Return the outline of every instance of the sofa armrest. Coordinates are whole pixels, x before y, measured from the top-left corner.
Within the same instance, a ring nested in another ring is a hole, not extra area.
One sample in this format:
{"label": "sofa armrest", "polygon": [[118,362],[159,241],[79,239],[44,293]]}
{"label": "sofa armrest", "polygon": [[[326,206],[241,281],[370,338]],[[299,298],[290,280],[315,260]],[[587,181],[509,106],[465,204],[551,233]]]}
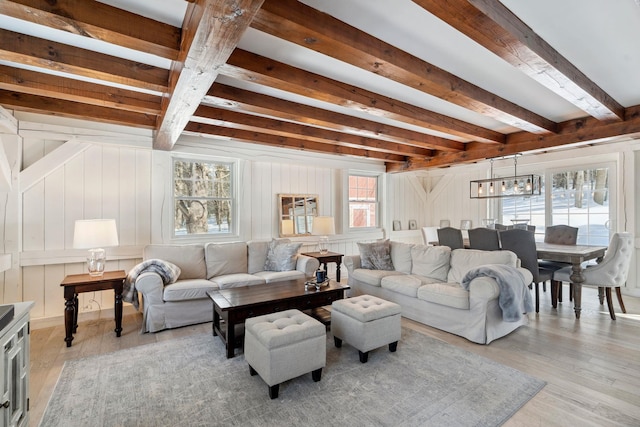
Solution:
{"label": "sofa armrest", "polygon": [[361,263],[360,256],[358,255],[354,255],[350,256],[346,256],[343,261],[347,269],[348,273],[352,273],[355,269],[357,269],[361,268]]}
{"label": "sofa armrest", "polygon": [[151,305],[164,303],[163,298],[163,293],[164,285],[161,276],[154,272],[147,272],[140,274],[136,280],[135,285],[136,290],[142,294],[145,307]]}
{"label": "sofa armrest", "polygon": [[[482,299],[489,300],[497,298],[499,295],[500,289],[494,278],[484,277],[477,277],[469,283],[469,295],[470,299]],[[533,277],[530,271],[519,266],[517,269],[521,272],[525,280],[524,282],[526,286],[533,281]]]}
{"label": "sofa armrest", "polygon": [[319,268],[320,262],[315,258],[304,255],[298,255],[296,265],[296,270],[302,272],[306,278],[310,278],[315,276],[315,271]]}

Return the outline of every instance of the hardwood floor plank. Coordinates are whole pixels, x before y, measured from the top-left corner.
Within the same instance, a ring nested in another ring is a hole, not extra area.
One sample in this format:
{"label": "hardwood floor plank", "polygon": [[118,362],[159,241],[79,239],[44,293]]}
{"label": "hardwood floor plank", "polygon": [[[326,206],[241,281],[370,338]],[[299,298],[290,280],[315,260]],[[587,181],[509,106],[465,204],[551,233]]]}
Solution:
{"label": "hardwood floor plank", "polygon": [[[599,305],[596,289],[585,287],[583,291],[583,308],[581,320],[575,319],[571,303],[564,301],[556,309],[552,309],[548,292],[541,295],[540,314],[530,316],[530,324],[488,345],[477,345],[462,338],[407,319],[402,320],[403,326],[532,375],[547,382],[546,386],[505,423],[506,427],[579,425],[584,426],[623,426],[640,425],[640,328],[640,298],[624,297],[627,315],[616,313],[618,320],[612,321],[606,308]],[[207,323],[154,333],[139,334],[143,315],[136,313],[123,316],[123,329],[121,338],[115,337],[113,316],[107,316],[80,322],[72,347],[66,348],[64,341],[64,329],[63,325],[31,330],[31,395],[30,425],[37,427],[55,386],[65,361],[200,333],[211,334],[211,324]],[[402,352],[402,340],[397,353]]]}

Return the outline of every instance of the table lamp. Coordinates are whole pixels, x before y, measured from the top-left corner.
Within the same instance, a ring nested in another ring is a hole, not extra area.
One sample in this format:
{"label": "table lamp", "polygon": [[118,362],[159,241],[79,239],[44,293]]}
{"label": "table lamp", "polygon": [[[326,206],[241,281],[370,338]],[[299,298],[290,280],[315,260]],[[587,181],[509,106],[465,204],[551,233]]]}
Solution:
{"label": "table lamp", "polygon": [[89,220],[76,220],[74,230],[73,248],[78,249],[89,249],[89,253],[87,259],[87,265],[90,277],[101,277],[104,272],[106,257],[104,248],[119,245],[115,219],[91,219]]}
{"label": "table lamp", "polygon": [[318,244],[320,253],[325,254],[328,252],[328,235],[332,235],[335,234],[335,229],[334,218],[330,216],[317,216],[313,218],[312,229],[312,235],[320,236]]}

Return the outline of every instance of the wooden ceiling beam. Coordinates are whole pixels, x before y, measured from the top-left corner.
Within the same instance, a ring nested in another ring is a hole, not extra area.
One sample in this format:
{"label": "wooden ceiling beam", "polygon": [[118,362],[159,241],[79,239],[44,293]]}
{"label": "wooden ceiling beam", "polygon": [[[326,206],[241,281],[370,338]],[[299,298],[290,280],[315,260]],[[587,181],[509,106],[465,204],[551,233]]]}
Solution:
{"label": "wooden ceiling beam", "polygon": [[285,148],[335,155],[349,155],[368,158],[402,164],[406,162],[406,157],[399,155],[379,152],[323,143],[301,139],[244,130],[227,128],[208,124],[191,122],[185,128],[185,132],[192,132],[200,134],[207,134],[221,137],[228,138],[242,142]]}
{"label": "wooden ceiling beam", "polygon": [[205,104],[215,105],[227,109],[241,110],[255,114],[268,116],[281,119],[373,138],[379,138],[398,143],[429,149],[435,149],[447,152],[458,152],[464,150],[464,143],[440,138],[419,132],[330,111],[236,88],[218,83],[214,83],[204,100]]}
{"label": "wooden ceiling beam", "polygon": [[84,120],[94,120],[99,122],[153,129],[155,126],[156,116],[152,115],[93,105],[86,104],[48,97],[10,91],[0,90],[0,105],[17,110],[33,112],[55,116],[72,118]]}
{"label": "wooden ceiling beam", "polygon": [[143,113],[157,116],[160,112],[161,96],[154,95],[86,82],[36,72],[27,70],[0,65],[0,89],[60,99],[82,103]]}
{"label": "wooden ceiling beam", "polygon": [[169,75],[168,71],[157,67],[75,47],[18,33],[6,30],[0,28],[0,55],[3,60],[54,71],[68,73],[119,84],[131,87],[160,92],[166,91]]}
{"label": "wooden ceiling beam", "polygon": [[556,123],[519,106],[397,48],[296,0],[267,0],[251,24],[253,28],[337,59],[408,86],[483,115],[526,131],[537,133],[556,132]]}
{"label": "wooden ceiling beam", "polygon": [[263,117],[212,107],[200,105],[190,122],[206,123],[224,127],[260,132],[270,134],[344,146],[362,149],[423,158],[432,156],[434,151],[392,142],[345,133]]}
{"label": "wooden ceiling beam", "polygon": [[240,49],[236,49],[221,70],[221,74],[282,90],[359,111],[364,111],[376,116],[380,116],[464,138],[464,139],[503,143],[506,139],[504,134],[484,128],[434,112],[313,73]]}
{"label": "wooden ceiling beam", "polygon": [[621,120],[624,116],[624,107],[622,106],[545,41],[498,0],[449,0],[445,2],[438,0],[412,0],[418,5],[494,53],[530,77],[592,116],[601,120]]}
{"label": "wooden ceiling beam", "polygon": [[218,75],[219,67],[225,63],[264,0],[199,0],[189,3],[182,27],[182,42],[178,60],[173,62],[170,79],[168,95],[163,101],[161,118],[155,134],[153,146],[157,149],[171,150],[186,125]]}
{"label": "wooden ceiling beam", "polygon": [[58,30],[148,53],[173,60],[177,58],[180,46],[180,28],[163,23],[120,9],[92,0],[2,0],[0,4],[0,14]]}
{"label": "wooden ceiling beam", "polygon": [[454,154],[450,153],[442,153],[431,158],[420,160],[414,158],[408,160],[407,164],[399,166],[393,165],[387,168],[387,172],[399,172],[449,166],[461,163],[477,161],[484,159],[552,148],[567,145],[594,142],[618,141],[624,138],[640,138],[640,105],[626,108],[625,121],[601,121],[591,117],[566,121],[559,124],[560,132],[554,135],[532,135],[525,132],[521,132],[509,135],[507,144],[489,146],[485,144],[473,143],[468,144],[464,152]]}

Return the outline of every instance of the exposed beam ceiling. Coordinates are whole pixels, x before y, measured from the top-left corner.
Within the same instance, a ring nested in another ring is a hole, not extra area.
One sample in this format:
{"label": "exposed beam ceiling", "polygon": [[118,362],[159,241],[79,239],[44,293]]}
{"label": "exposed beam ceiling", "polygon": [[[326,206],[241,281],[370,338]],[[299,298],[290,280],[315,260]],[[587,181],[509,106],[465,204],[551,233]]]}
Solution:
{"label": "exposed beam ceiling", "polygon": [[[3,0],[0,4],[0,104],[6,108],[153,129],[155,149],[171,150],[181,134],[199,134],[236,141],[345,156],[355,156],[385,162],[389,173],[425,169],[586,142],[599,143],[640,136],[640,89],[630,86],[632,102],[622,102],[606,91],[606,79],[595,82],[593,64],[569,60],[560,32],[544,28],[535,19],[534,6],[524,7],[509,0],[399,0],[393,4],[399,20],[388,14],[389,3],[379,0],[344,0],[340,5],[313,0],[208,0],[149,2],[138,0]],[[466,48],[483,59],[468,62],[465,68],[457,68],[433,53],[434,46],[441,46],[445,59]],[[616,70],[639,62],[636,52],[622,52]],[[626,11],[618,5],[619,25],[639,8],[634,4]],[[502,74],[488,83],[483,64]],[[417,33],[432,50],[424,52],[413,42]],[[535,100],[523,99],[519,91],[535,92]],[[425,24],[425,30],[410,28],[414,19]],[[366,19],[358,20],[350,8],[357,8]],[[181,16],[173,22],[160,16]]]}

